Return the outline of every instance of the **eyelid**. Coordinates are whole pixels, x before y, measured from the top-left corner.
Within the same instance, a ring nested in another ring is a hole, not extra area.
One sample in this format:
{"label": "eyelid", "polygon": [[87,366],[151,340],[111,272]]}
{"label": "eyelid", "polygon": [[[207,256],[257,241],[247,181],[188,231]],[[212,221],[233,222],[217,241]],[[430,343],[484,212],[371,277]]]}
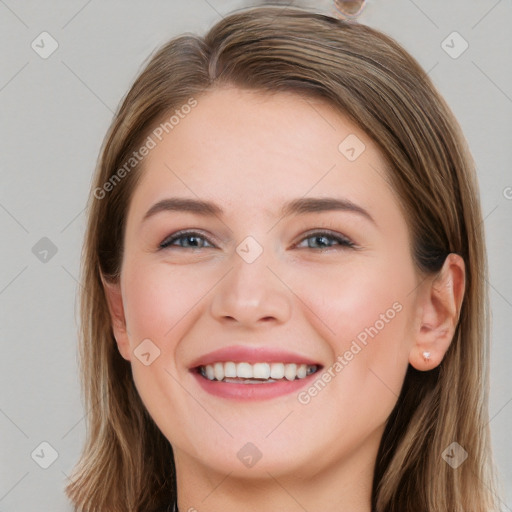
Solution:
{"label": "eyelid", "polygon": [[183,237],[187,235],[190,236],[197,236],[202,238],[215,247],[215,244],[210,237],[205,235],[201,230],[191,229],[184,229],[173,233],[164,238],[164,240],[159,244],[158,249],[165,249],[170,247],[170,243],[175,241],[175,240]]}
{"label": "eyelid", "polygon": [[[315,235],[320,236],[324,235],[337,241],[340,247],[358,249],[359,247],[351,238],[341,233],[325,228],[314,228],[304,233],[303,233],[298,241],[294,242],[293,247]],[[211,240],[212,237],[206,236],[200,229],[183,229],[169,235],[159,244],[158,249],[161,250],[171,247],[171,243],[185,236],[196,236],[205,240],[209,244],[216,248],[216,243]],[[332,246],[317,250],[319,252],[335,248],[337,246]],[[202,249],[200,248],[190,247],[189,249]]]}
{"label": "eyelid", "polygon": [[[297,241],[295,245],[315,235],[326,235],[329,237],[342,242],[340,245],[351,248],[358,248],[358,245],[349,237],[341,233],[331,230],[327,228],[315,228],[317,229],[310,230],[300,236],[302,237]],[[325,249],[329,249],[333,247],[329,247]]]}

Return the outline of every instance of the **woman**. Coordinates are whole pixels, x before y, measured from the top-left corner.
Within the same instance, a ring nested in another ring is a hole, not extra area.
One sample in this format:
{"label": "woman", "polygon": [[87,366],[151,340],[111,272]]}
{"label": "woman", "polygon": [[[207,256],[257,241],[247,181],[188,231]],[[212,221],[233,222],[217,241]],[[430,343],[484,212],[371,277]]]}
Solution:
{"label": "woman", "polygon": [[162,510],[203,511],[259,510],[380,512],[497,510],[488,424],[488,362],[486,264],[481,214],[473,162],[457,122],[419,64],[392,39],[366,26],[300,10],[265,7],[238,12],[217,23],[204,38],[187,35],[173,39],[153,56],[123,101],[107,135],[92,188],[83,260],[81,365],[88,417],[88,439],[67,492],[77,510],[142,511]]}

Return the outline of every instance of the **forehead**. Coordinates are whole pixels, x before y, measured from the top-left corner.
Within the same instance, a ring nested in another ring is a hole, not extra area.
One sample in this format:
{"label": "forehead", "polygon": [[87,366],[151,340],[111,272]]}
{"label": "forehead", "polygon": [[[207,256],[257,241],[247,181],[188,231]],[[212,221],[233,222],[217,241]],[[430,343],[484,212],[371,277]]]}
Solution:
{"label": "forehead", "polygon": [[239,206],[246,210],[253,208],[268,215],[275,215],[283,201],[305,196],[340,195],[350,200],[368,203],[374,202],[378,191],[381,200],[395,201],[386,179],[386,164],[378,148],[367,135],[332,106],[323,100],[286,92],[269,94],[256,91],[225,87],[211,91],[197,98],[197,104],[165,131],[154,147],[143,161],[143,175],[133,198],[134,205],[147,205],[170,194],[205,198],[220,201],[226,206]]}

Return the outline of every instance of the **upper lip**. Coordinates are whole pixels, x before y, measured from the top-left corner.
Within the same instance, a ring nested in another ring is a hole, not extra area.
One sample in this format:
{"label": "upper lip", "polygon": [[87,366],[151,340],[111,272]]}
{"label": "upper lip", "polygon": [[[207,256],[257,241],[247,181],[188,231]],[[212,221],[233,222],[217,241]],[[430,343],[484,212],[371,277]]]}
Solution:
{"label": "upper lip", "polygon": [[275,362],[314,365],[319,365],[319,363],[309,358],[296,353],[280,349],[265,347],[254,347],[235,345],[216,350],[201,356],[196,359],[191,363],[190,368],[194,368],[218,362],[245,362],[249,363],[268,362],[268,363]]}

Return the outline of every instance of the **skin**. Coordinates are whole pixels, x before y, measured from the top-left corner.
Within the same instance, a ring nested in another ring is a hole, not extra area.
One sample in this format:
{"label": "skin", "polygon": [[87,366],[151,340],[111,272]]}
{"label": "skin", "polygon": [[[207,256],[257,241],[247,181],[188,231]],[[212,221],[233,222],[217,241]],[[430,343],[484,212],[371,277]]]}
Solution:
{"label": "skin", "polygon": [[[143,175],[129,205],[120,282],[105,285],[119,352],[131,363],[135,383],[146,408],[173,447],[178,478],[179,509],[215,512],[276,510],[369,512],[375,459],[387,417],[395,405],[409,363],[422,372],[439,365],[453,337],[464,291],[464,264],[460,257],[450,254],[438,276],[422,276],[414,265],[407,223],[397,198],[386,180],[386,164],[376,145],[358,128],[324,102],[288,93],[269,94],[225,87],[198,97],[198,105],[145,157]],[[194,359],[218,348],[237,344],[284,348],[318,361],[327,369],[348,350],[356,336],[377,321],[395,302],[402,308],[307,405],[299,402],[295,393],[263,401],[236,402],[205,393],[188,369]],[[365,209],[375,221],[351,211],[333,211],[281,217],[278,212],[284,202],[305,196],[346,198]],[[224,215],[205,217],[188,212],[160,212],[143,221],[145,213],[157,202],[170,196],[212,200],[223,208]],[[338,149],[339,143],[353,133],[366,145],[362,154],[351,162]],[[249,234],[264,250],[253,263],[246,263],[235,250]],[[161,353],[150,365],[143,365],[133,352],[144,339],[150,339]],[[159,250],[159,246],[171,233],[190,228],[206,238],[193,239],[196,248],[187,247],[187,237],[175,241],[173,246]],[[253,443],[263,456],[252,468],[245,467],[236,454],[247,442]],[[311,238],[311,234],[324,228],[349,238],[357,248],[340,245],[336,240]],[[423,360],[423,351],[431,352],[430,361]]]}

